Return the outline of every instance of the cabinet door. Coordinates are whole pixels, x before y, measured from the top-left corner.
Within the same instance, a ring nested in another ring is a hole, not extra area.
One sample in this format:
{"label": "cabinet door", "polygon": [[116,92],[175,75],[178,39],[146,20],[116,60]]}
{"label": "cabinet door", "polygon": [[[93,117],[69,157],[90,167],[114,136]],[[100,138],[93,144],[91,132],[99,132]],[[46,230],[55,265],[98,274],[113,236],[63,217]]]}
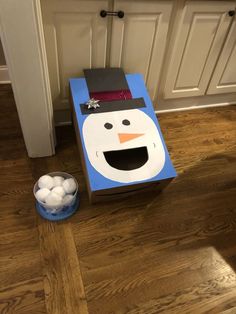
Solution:
{"label": "cabinet door", "polygon": [[228,16],[228,11],[234,9],[234,1],[190,1],[186,3],[177,31],[174,33],[175,41],[172,50],[164,91],[164,98],[172,98],[196,96],[204,95],[210,80],[212,73],[214,67],[226,36],[232,17]]}
{"label": "cabinet door", "polygon": [[236,22],[235,17],[228,36],[221,54],[210,83],[207,94],[214,94],[225,93],[236,92]]}
{"label": "cabinet door", "polygon": [[108,1],[94,1],[50,0],[41,0],[47,56],[52,96],[55,109],[61,109],[67,106],[68,98],[68,80],[70,77],[83,76],[83,68],[99,67],[104,67],[106,60],[107,36],[107,19],[102,19],[99,14],[101,9],[108,9]]}
{"label": "cabinet door", "polygon": [[165,47],[170,15],[172,7],[172,1],[135,1],[115,0],[114,5],[114,10],[117,11],[122,10],[125,14],[123,20],[116,17],[113,18],[112,27],[111,49],[110,62],[111,66],[118,67],[122,67],[126,73],[139,73],[143,74],[151,98],[154,99],[157,92],[158,83]]}

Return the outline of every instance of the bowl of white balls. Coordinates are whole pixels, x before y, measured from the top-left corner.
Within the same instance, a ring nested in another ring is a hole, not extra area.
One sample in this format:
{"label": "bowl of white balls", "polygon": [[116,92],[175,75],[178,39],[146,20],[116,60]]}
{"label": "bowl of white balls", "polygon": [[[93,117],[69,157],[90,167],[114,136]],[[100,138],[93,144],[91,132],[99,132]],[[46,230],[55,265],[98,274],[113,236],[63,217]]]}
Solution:
{"label": "bowl of white balls", "polygon": [[75,178],[71,175],[67,173],[63,172],[53,172],[45,175],[41,176],[34,186],[33,192],[36,199],[36,207],[41,216],[47,219],[52,220],[61,220],[66,218],[72,215],[76,210],[78,206],[78,184]]}

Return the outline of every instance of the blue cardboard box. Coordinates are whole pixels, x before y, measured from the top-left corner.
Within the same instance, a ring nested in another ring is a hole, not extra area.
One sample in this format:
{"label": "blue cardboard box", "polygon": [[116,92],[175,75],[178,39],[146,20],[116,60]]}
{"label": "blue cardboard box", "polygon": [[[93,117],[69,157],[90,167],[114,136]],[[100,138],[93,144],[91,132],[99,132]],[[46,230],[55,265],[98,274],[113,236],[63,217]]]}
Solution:
{"label": "blue cardboard box", "polygon": [[88,189],[91,202],[106,199],[111,199],[115,197],[132,193],[148,188],[152,188],[156,191],[160,190],[176,176],[176,172],[173,166],[156,116],[142,77],[140,74],[127,74],[126,78],[132,97],[136,99],[137,107],[129,106],[128,100],[125,105],[118,101],[112,103],[113,109],[96,111],[86,112],[84,105],[90,98],[85,78],[74,78],[70,79],[70,90],[73,119]]}

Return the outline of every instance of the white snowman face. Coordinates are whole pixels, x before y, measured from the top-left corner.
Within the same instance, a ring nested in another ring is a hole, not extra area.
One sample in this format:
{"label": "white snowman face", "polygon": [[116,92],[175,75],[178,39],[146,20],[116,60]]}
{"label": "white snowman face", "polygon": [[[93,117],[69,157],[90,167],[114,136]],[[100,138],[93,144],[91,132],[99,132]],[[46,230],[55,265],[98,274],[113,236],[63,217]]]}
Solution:
{"label": "white snowman face", "polygon": [[123,183],[127,183],[146,180],[155,177],[161,171],[164,166],[165,160],[165,153],[159,133],[154,122],[150,117],[140,110],[136,109],[126,110],[93,114],[89,115],[86,119],[83,126],[83,137],[89,160],[93,167],[101,174],[105,177],[114,181]]}

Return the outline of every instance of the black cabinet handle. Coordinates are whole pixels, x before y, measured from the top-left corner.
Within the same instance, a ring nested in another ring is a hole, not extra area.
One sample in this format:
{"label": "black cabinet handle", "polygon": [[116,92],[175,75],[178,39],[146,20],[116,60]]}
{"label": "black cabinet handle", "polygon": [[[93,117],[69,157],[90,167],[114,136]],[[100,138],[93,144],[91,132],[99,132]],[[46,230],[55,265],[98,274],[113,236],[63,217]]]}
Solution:
{"label": "black cabinet handle", "polygon": [[100,15],[103,19],[104,18],[107,16],[118,16],[119,18],[123,18],[124,16],[124,12],[122,11],[110,11],[102,10],[100,11]]}
{"label": "black cabinet handle", "polygon": [[228,13],[229,16],[232,17],[235,15],[235,11],[234,10],[230,10]]}

